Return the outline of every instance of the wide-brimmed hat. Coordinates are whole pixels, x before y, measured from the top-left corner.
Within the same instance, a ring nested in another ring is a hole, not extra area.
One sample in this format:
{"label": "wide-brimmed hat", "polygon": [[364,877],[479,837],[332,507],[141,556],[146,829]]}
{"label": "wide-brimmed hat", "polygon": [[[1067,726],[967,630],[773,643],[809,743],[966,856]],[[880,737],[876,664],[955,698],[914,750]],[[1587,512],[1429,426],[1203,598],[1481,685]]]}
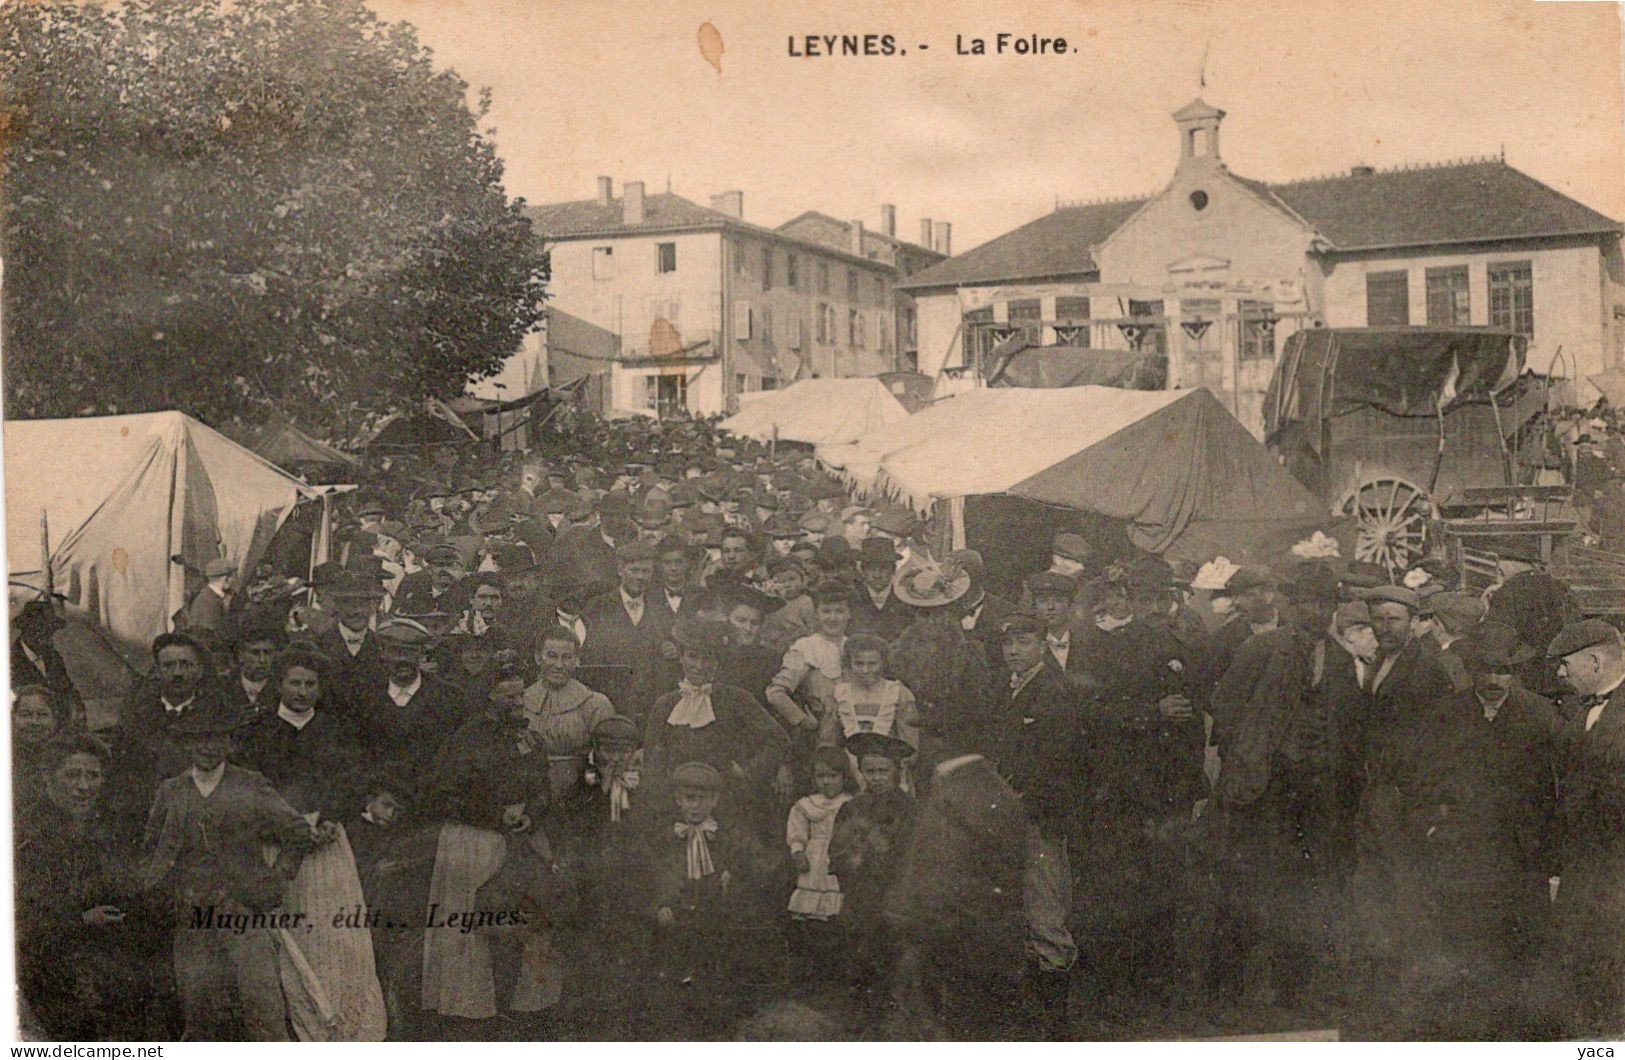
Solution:
{"label": "wide-brimmed hat", "polygon": [[909,563],[903,566],[893,577],[892,590],[897,599],[911,606],[927,608],[943,606],[963,597],[971,586],[971,575],[963,569],[956,567],[945,569]]}
{"label": "wide-brimmed hat", "polygon": [[204,563],[202,570],[204,577],[209,578],[223,577],[235,574],[237,569],[236,564],[228,558],[222,557],[213,557]]}

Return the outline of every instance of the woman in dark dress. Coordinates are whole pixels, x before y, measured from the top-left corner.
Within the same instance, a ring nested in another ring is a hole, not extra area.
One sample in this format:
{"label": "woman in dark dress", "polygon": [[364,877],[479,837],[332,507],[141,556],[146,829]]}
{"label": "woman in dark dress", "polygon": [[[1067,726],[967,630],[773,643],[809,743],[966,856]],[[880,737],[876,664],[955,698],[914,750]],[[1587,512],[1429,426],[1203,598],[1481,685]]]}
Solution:
{"label": "woman in dark dress", "polygon": [[329,660],[311,647],[296,646],[281,653],[273,663],[264,694],[269,708],[245,727],[238,757],[241,764],[264,775],[289,803],[302,813],[319,812],[324,819],[346,821],[358,810],[356,789],[364,768],[353,729],[344,712],[329,701],[333,685]]}
{"label": "woman in dark dress", "polygon": [[150,977],[149,968],[165,967],[160,955],[166,941],[164,923],[135,900],[129,877],[133,853],[116,843],[104,817],[101,798],[111,754],[100,740],[80,732],[48,743],[39,758],[40,771],[36,792],[18,791],[19,800],[32,795],[31,808],[16,819],[16,872],[18,980],[24,1009],[23,1024],[51,1040],[94,1040],[151,1036],[145,1022],[148,1005],[160,985]]}

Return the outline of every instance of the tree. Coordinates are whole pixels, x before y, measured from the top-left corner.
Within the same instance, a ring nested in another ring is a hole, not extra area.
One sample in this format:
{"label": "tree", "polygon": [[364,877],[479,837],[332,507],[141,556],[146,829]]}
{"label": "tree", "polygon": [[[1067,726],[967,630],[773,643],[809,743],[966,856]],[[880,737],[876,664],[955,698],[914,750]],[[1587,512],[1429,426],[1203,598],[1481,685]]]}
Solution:
{"label": "tree", "polygon": [[481,133],[488,93],[470,108],[467,85],[451,71],[437,71],[411,26],[383,22],[356,0],[133,0],[114,9],[50,0],[0,6],[0,144],[4,149],[0,231],[4,240],[5,389],[11,416],[62,416],[180,408],[211,422],[287,417],[337,436],[368,418],[431,395],[456,396],[468,381],[494,373],[541,317],[547,263],[518,200],[508,200],[489,132]]}

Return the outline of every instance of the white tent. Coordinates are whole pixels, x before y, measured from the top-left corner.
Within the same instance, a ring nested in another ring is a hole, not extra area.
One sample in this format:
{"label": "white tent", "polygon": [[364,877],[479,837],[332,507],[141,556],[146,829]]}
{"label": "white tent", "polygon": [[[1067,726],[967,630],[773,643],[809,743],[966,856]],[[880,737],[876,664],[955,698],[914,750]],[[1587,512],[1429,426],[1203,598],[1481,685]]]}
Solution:
{"label": "white tent", "polygon": [[742,410],[718,425],[724,431],[762,441],[796,441],[815,445],[851,443],[892,423],[908,418],[907,410],[879,379],[871,378],[822,378],[799,381],[783,389],[742,396]]}
{"label": "white tent", "polygon": [[55,591],[67,596],[67,607],[109,635],[123,650],[138,650],[172,625],[172,618],[186,603],[186,571],[171,556],[198,570],[209,559],[225,556],[237,566],[239,574],[250,573],[265,547],[298,502],[323,495],[247,449],[179,412],[170,411],[111,417],[5,422],[4,429],[8,567],[13,581],[44,588],[42,519],[48,525],[51,570]]}
{"label": "white tent", "polygon": [[1089,386],[1051,389],[992,388],[955,397],[916,415],[909,427],[830,456],[872,476],[872,488],[895,495],[922,513],[947,500],[958,544],[965,533],[958,503],[962,498],[1007,495],[1053,507],[1092,512],[1126,522],[1130,539],[1141,548],[1182,558],[1241,557],[1293,542],[1328,521],[1320,505],[1207,390],[1139,391]]}
{"label": "white tent", "polygon": [[999,403],[1000,390],[978,388],[932,404],[904,419],[892,422],[850,443],[818,445],[814,454],[822,464],[861,494],[868,495],[874,492],[881,461],[886,454],[924,440],[938,432],[975,417],[981,409]]}

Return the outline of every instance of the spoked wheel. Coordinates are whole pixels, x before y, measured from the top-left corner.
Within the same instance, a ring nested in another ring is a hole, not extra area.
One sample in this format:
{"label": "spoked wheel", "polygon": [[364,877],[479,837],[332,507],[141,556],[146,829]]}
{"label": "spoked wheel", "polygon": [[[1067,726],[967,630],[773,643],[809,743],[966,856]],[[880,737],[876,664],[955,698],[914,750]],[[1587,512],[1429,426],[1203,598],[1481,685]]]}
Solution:
{"label": "spoked wheel", "polygon": [[1424,491],[1413,483],[1399,477],[1381,477],[1366,482],[1350,490],[1340,501],[1338,511],[1356,520],[1355,560],[1381,565],[1391,572],[1400,571],[1425,555],[1427,523],[1431,512],[1431,503]]}

